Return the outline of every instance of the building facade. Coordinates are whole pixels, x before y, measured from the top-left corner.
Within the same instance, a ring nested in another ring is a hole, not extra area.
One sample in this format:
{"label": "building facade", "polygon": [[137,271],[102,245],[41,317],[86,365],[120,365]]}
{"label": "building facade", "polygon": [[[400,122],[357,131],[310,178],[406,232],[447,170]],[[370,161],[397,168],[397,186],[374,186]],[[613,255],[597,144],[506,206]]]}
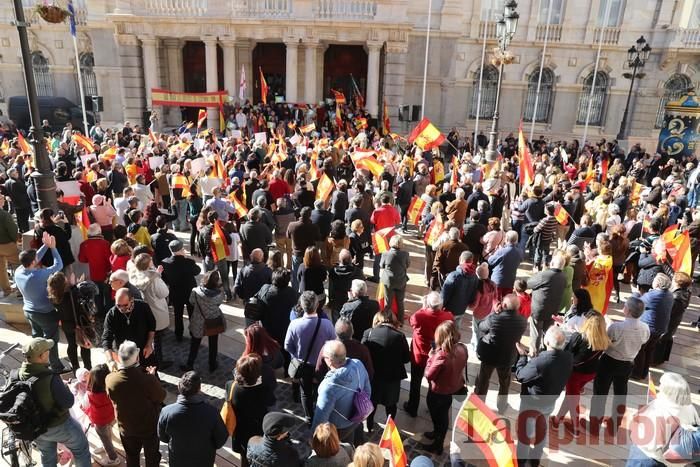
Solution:
{"label": "building facade", "polygon": [[[225,89],[237,101],[241,74],[245,73],[249,98],[259,100],[258,73],[262,70],[273,93],[288,102],[316,103],[332,96],[331,89],[350,91],[355,82],[364,95],[368,112],[377,116],[385,100],[396,129],[406,131],[409,124],[397,122],[398,105],[421,105],[429,0],[75,0],[78,23],[78,48],[86,95],[102,95],[105,109],[100,116],[105,125],[126,121],[141,122],[150,105],[151,88],[198,92]],[[653,49],[632,96],[628,131],[631,140],[654,141],[662,120],[663,104],[700,81],[700,0],[518,0],[520,20],[510,48],[515,61],[504,68],[499,125],[503,133],[515,131],[522,119],[527,130],[535,119],[535,134],[564,139],[581,138],[587,116],[589,141],[617,135],[630,83],[624,75],[630,71],[626,64],[627,51],[642,34]],[[503,11],[503,0],[433,0],[427,70],[425,115],[446,131],[453,126],[473,133],[479,116],[478,129],[488,135],[495,104],[498,70],[490,64],[496,41],[495,16]],[[32,8],[43,0],[24,0],[36,80],[39,95],[61,96],[79,102],[75,57],[67,24],[53,25],[41,21]],[[19,45],[11,2],[0,4],[0,110],[10,96],[24,94]],[[176,125],[182,117],[179,109],[160,109],[167,125]],[[602,42],[597,80],[592,81],[600,38]],[[216,112],[210,113],[210,126],[216,126]],[[542,58],[545,35],[548,49]],[[545,65],[539,80],[540,63]]]}

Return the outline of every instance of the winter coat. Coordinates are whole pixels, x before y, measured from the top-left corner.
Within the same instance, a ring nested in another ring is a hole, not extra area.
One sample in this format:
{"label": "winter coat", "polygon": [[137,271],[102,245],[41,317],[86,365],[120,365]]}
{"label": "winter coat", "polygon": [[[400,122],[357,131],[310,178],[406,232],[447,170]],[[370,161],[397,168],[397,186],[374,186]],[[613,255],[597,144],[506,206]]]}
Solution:
{"label": "winter coat", "polygon": [[88,391],[81,407],[83,411],[88,417],[91,423],[96,426],[102,426],[111,424],[115,419],[114,407],[106,392],[97,393],[90,391]]}
{"label": "winter coat", "polygon": [[93,204],[89,209],[96,222],[101,226],[112,226],[113,219],[116,215],[116,211],[112,205],[106,199],[103,195],[95,195],[92,199]]}
{"label": "winter coat", "polygon": [[[204,323],[205,319],[213,319],[223,315],[220,308],[224,298],[224,294],[222,290],[214,290],[199,286],[191,291],[189,302],[193,305],[194,309],[189,319],[189,327],[190,335],[195,338],[200,338],[204,337]],[[224,318],[224,331],[226,326],[226,321]]]}
{"label": "winter coat", "polygon": [[474,300],[478,288],[479,280],[474,271],[474,266],[470,264],[468,265],[459,265],[456,270],[450,273],[445,280],[441,293],[445,309],[451,311],[456,317],[464,314],[467,308]]}
{"label": "winter coat", "polygon": [[239,271],[235,281],[233,293],[241,298],[242,300],[247,301],[259,291],[263,285],[271,282],[271,277],[272,271],[265,263],[249,263]]}
{"label": "winter coat", "polygon": [[156,332],[165,329],[169,326],[170,322],[167,297],[169,296],[170,290],[157,271],[152,268],[145,271],[139,271],[134,267],[128,264],[129,282],[141,291],[144,300],[150,307],[156,322]]}
{"label": "winter coat", "polygon": [[528,280],[528,287],[532,289],[532,318],[536,321],[546,321],[550,320],[551,315],[559,312],[565,287],[566,277],[565,273],[559,269],[550,268],[537,274]]}
{"label": "winter coat", "polygon": [[404,289],[408,281],[408,269],[410,265],[410,257],[407,251],[397,249],[393,247],[386,252],[382,253],[380,263],[380,282],[388,288],[397,289]]}
{"label": "winter coat", "polygon": [[302,464],[297,451],[289,438],[279,440],[266,436],[255,436],[248,442],[247,453],[247,458],[250,465],[257,467],[271,467],[276,466],[283,467],[300,467]]}
{"label": "winter coat", "polygon": [[107,375],[105,384],[108,395],[115,405],[121,435],[140,437],[146,437],[155,435],[157,431],[157,425],[161,406],[165,398],[166,393],[157,377],[147,373],[140,366],[132,366]]}
{"label": "winter coat", "polygon": [[[245,386],[236,381],[231,400],[237,419],[236,429],[232,437],[233,448],[235,452],[241,453],[253,436],[259,436],[263,435],[262,424],[264,417],[268,412],[268,408],[274,400],[274,396],[271,389],[258,380],[253,386]],[[227,399],[231,393],[231,386],[235,383],[232,381],[228,381],[225,386]]]}
{"label": "winter coat", "polygon": [[458,342],[449,354],[440,349],[429,355],[425,371],[425,376],[429,383],[431,391],[437,394],[447,395],[451,395],[464,387],[465,383],[465,369],[468,357],[466,346]]}
{"label": "winter coat", "polygon": [[482,363],[498,368],[511,367],[516,360],[517,354],[515,344],[519,342],[527,326],[527,322],[525,318],[519,314],[517,310],[504,310],[498,313],[492,313],[485,319],[479,323],[479,330],[480,338],[477,345],[477,354]]}
{"label": "winter coat", "polygon": [[367,296],[363,296],[346,302],[342,307],[339,314],[352,322],[354,331],[353,338],[359,341],[362,337],[365,330],[371,328],[374,315],[379,311],[379,305],[377,301],[372,299]]}
{"label": "winter coat", "polygon": [[170,289],[170,298],[171,302],[188,302],[191,291],[197,286],[196,277],[200,274],[201,269],[193,259],[184,256],[175,255],[164,258],[162,262],[163,270],[162,277]]}
{"label": "winter coat", "polygon": [[330,370],[321,382],[318,389],[318,396],[311,429],[313,432],[319,424],[329,422],[333,424],[340,430],[350,427],[354,423],[349,420],[353,414],[355,393],[361,389],[371,396],[371,390],[368,373],[361,361],[349,358],[343,367]]}
{"label": "winter coat", "polygon": [[493,309],[494,304],[498,298],[497,288],[491,280],[487,279],[479,280],[479,284],[475,295],[474,302],[468,307],[472,312],[474,319],[481,320],[487,317]]}
{"label": "winter coat", "polygon": [[160,441],[168,444],[169,456],[169,463],[170,467],[209,466],[214,466],[217,449],[223,446],[228,438],[228,433],[217,409],[205,401],[202,395],[198,394],[190,397],[179,395],[176,402],[163,408],[158,421],[158,434]]}
{"label": "winter coat", "polygon": [[362,269],[351,264],[347,265],[342,264],[338,264],[329,270],[328,292],[329,304],[333,310],[339,310],[348,300],[348,291],[351,289],[352,279],[363,279]]}
{"label": "winter coat", "polygon": [[171,255],[169,247],[169,243],[177,238],[172,232],[168,232],[166,228],[163,230],[159,230],[151,236],[151,247],[153,251],[153,262],[155,266],[161,265],[163,260]]}
{"label": "winter coat", "polygon": [[269,284],[265,284],[260,289],[256,295],[259,300],[264,306],[264,313],[261,321],[263,326],[268,332],[272,338],[276,340],[282,347],[290,321],[289,316],[289,311],[295,306],[297,299],[297,295],[293,288],[288,286],[282,288]]}
{"label": "winter coat", "polygon": [[645,309],[640,319],[641,322],[647,324],[652,335],[659,335],[665,333],[667,330],[671,312],[673,305],[673,293],[667,290],[651,289],[640,298],[645,303]]}
{"label": "winter coat", "polygon": [[83,263],[87,263],[89,267],[90,279],[95,282],[104,284],[111,269],[110,258],[110,243],[101,236],[91,237],[81,243],[79,249],[78,260]]}
{"label": "winter coat", "polygon": [[491,270],[491,280],[495,283],[497,287],[506,288],[512,288],[516,278],[517,270],[524,257],[523,251],[516,245],[508,245],[494,251],[488,258],[488,263]]}
{"label": "winter coat", "polygon": [[372,366],[381,370],[375,373],[373,381],[381,381],[390,382],[402,380],[407,377],[405,366],[410,360],[411,355],[405,335],[400,331],[389,325],[381,325],[366,330],[363,335],[362,342],[369,350],[372,360]]}

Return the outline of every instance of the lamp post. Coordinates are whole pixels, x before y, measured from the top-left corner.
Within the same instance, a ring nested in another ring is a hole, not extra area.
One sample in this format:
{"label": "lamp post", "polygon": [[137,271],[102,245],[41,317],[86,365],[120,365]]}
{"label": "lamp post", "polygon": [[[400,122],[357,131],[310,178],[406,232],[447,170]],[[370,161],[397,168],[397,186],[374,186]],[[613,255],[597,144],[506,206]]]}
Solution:
{"label": "lamp post", "polygon": [[497,54],[498,52],[499,69],[498,80],[495,104],[491,130],[489,134],[489,142],[485,154],[486,162],[497,162],[499,153],[496,149],[496,142],[498,130],[499,108],[500,95],[503,71],[506,59],[506,51],[516,31],[519,15],[516,11],[517,3],[515,0],[508,0],[504,6],[504,14],[498,19],[497,24],[496,34],[498,41]]}
{"label": "lamp post", "polygon": [[40,118],[38,101],[31,60],[31,55],[27,32],[28,24],[25,19],[22,0],[14,0],[15,22],[19,35],[20,47],[31,125],[28,137],[29,143],[33,145],[36,171],[31,174],[34,181],[40,208],[51,208],[55,210],[57,205],[55,180],[46,148],[45,140]]}
{"label": "lamp post", "polygon": [[[624,140],[626,131],[629,107],[634,83],[638,74],[637,72],[639,68],[643,68],[647,59],[648,59],[652,49],[651,48],[642,35],[636,42],[635,46],[629,48],[627,54],[627,58],[628,66],[632,69],[630,86],[629,89],[624,112],[619,131],[617,135],[617,140],[620,141]],[[643,77],[640,73],[640,79]],[[624,76],[628,77],[629,73]]]}

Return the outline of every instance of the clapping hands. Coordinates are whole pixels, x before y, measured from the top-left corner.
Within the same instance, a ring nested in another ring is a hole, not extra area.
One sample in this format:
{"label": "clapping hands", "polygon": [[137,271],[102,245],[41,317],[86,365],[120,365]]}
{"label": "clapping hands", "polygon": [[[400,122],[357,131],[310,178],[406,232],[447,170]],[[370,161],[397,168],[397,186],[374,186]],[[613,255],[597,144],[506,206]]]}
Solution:
{"label": "clapping hands", "polygon": [[48,232],[44,232],[42,236],[42,242],[47,248],[51,249],[56,247],[56,241],[55,237],[50,235]]}

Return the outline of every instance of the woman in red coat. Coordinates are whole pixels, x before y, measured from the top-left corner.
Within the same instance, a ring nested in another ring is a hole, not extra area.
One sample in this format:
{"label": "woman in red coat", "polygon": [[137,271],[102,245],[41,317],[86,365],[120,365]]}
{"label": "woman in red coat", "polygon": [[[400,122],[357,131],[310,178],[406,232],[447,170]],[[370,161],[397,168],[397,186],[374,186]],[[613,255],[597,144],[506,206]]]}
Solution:
{"label": "woman in red coat", "polygon": [[126,266],[132,255],[132,249],[124,239],[118,239],[112,243],[110,248],[111,254],[109,258],[112,273],[113,272],[120,270],[126,271]]}
{"label": "woman in red coat", "polygon": [[111,466],[120,465],[121,461],[115,450],[112,440],[111,428],[115,419],[114,407],[105,390],[105,378],[110,372],[108,367],[104,364],[99,364],[92,368],[89,378],[87,396],[80,404],[81,409],[85,412],[100,438],[109,459],[98,462],[104,466]]}
{"label": "woman in red coat", "polygon": [[103,238],[100,225],[95,223],[90,225],[88,229],[88,238],[80,244],[78,260],[89,265],[90,278],[97,286],[99,290],[99,295],[95,297],[95,303],[99,317],[104,317],[111,298],[110,289],[106,282],[111,270],[110,257],[111,253],[110,248],[110,243]]}
{"label": "woman in red coat", "polygon": [[459,330],[453,321],[445,321],[438,326],[435,332],[435,348],[430,350],[425,372],[425,376],[429,383],[429,388],[426,401],[434,428],[432,432],[424,433],[424,437],[433,442],[423,446],[425,450],[440,455],[442,454],[444,441],[450,422],[450,410],[452,403],[452,396],[463,388],[465,384],[465,371],[468,355],[466,346],[459,342],[460,336]]}

